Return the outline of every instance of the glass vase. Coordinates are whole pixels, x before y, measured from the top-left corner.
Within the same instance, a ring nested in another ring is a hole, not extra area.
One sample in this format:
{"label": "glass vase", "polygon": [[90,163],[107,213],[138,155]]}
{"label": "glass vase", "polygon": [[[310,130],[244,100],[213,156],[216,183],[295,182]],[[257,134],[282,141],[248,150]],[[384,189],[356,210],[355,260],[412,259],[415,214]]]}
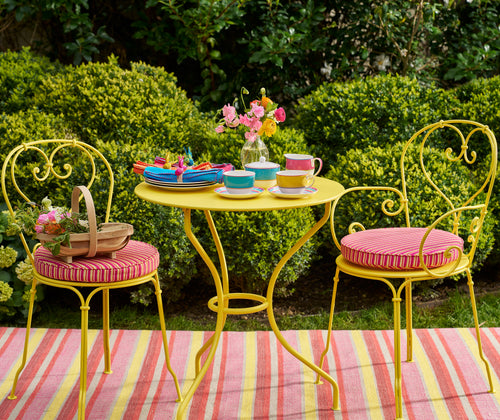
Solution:
{"label": "glass vase", "polygon": [[253,141],[247,140],[243,146],[240,157],[243,169],[245,169],[245,164],[253,162],[260,162],[261,157],[265,157],[265,161],[269,161],[269,153],[267,148],[265,144],[262,140],[260,136],[256,136],[258,137]]}

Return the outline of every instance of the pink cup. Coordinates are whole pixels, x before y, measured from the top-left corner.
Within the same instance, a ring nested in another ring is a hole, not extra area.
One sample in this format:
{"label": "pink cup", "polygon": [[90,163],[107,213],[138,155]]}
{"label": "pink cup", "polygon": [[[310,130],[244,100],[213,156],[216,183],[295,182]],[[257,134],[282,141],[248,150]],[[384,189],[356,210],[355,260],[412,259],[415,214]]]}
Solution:
{"label": "pink cup", "polygon": [[[316,158],[310,155],[302,154],[285,154],[286,162],[286,170],[301,170],[308,171],[311,175],[315,176],[319,173],[322,168],[322,161],[320,158]],[[315,161],[318,161],[319,165],[317,170],[315,173]]]}

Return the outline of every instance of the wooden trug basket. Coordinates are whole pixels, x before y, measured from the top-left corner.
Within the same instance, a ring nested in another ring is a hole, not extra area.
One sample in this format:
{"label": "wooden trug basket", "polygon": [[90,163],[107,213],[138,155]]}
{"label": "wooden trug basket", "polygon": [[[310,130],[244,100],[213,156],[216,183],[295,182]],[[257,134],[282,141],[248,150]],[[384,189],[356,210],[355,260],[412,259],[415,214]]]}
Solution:
{"label": "wooden trug basket", "polygon": [[[79,194],[82,193],[86,204],[89,226],[89,233],[76,233],[70,234],[70,247],[60,246],[60,252],[57,256],[67,263],[72,263],[73,257],[80,256],[87,258],[92,258],[98,254],[107,256],[114,259],[117,251],[125,247],[129,241],[134,229],[131,224],[123,223],[104,223],[100,224],[98,229],[94,204],[90,191],[84,186],[75,186],[72,193],[71,204],[72,212],[79,212]],[[47,242],[51,242],[56,235],[52,235],[44,233],[38,233],[37,236],[43,246]]]}

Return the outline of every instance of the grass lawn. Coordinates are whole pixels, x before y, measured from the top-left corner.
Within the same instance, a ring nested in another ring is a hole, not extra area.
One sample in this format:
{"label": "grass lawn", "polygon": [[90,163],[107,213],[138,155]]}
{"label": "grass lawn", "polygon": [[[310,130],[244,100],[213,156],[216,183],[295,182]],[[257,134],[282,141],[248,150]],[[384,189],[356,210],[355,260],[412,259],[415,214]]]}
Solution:
{"label": "grass lawn", "polygon": [[[451,290],[439,304],[427,305],[414,304],[413,312],[414,328],[440,328],[473,327],[473,321],[469,295],[458,288]],[[56,295],[52,298],[48,297],[44,305],[44,310],[34,314],[32,327],[65,328],[80,328],[80,314],[76,297],[68,292],[50,288]],[[392,303],[387,299],[367,308],[354,311],[343,310],[334,315],[333,329],[371,330],[392,329]],[[124,302],[114,302],[111,292],[111,329],[160,329],[155,304],[146,307],[133,305]],[[198,309],[195,317],[189,309],[172,313],[166,305],[166,330],[213,330],[215,326],[215,315],[206,306]],[[327,305],[317,313],[281,314],[276,316],[280,329],[326,329],[328,325],[328,309]],[[492,291],[477,298],[477,303],[480,322],[486,327],[495,327],[500,325],[500,291]],[[235,331],[270,330],[266,315],[263,311],[257,314],[242,316],[228,316],[225,329]],[[101,321],[100,310],[100,300],[98,296],[92,301],[93,305],[89,314],[89,328],[99,329]],[[61,293],[66,293],[67,299],[61,299]],[[402,306],[404,329],[404,302]],[[11,326],[23,326],[24,324],[11,324]]]}

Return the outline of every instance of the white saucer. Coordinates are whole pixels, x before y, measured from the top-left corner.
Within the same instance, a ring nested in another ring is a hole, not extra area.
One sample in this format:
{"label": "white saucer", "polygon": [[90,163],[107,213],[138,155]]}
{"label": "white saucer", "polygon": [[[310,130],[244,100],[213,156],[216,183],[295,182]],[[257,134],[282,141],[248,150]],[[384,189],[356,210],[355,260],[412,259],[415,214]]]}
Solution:
{"label": "white saucer", "polygon": [[219,187],[214,190],[216,193],[222,196],[227,198],[238,199],[242,199],[253,198],[258,196],[264,192],[264,189],[258,187],[254,187],[252,188],[250,193],[244,194],[233,194],[229,193],[226,189],[226,187]]}
{"label": "white saucer", "polygon": [[304,191],[304,193],[298,194],[289,194],[281,192],[281,191],[277,185],[267,189],[269,190],[266,190],[271,194],[277,197],[284,198],[305,198],[309,197],[313,195],[318,191],[316,188],[312,187],[306,187]]}

